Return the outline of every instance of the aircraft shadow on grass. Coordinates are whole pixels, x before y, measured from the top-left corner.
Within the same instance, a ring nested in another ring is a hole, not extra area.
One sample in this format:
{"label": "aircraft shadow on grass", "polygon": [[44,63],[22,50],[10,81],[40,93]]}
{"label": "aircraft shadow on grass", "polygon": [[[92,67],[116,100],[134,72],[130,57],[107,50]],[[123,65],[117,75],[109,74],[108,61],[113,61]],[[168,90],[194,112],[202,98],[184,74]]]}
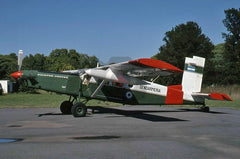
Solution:
{"label": "aircraft shadow on grass", "polygon": [[[125,110],[114,108],[110,108],[98,106],[90,106],[92,107],[88,107],[88,109],[91,109],[94,114],[112,114],[121,115],[127,117],[131,117],[144,120],[155,122],[179,122],[187,121],[189,120],[185,120],[171,117],[162,116],[151,114],[148,113],[158,113],[185,112],[202,112],[201,110],[197,109],[182,108],[175,110]],[[61,113],[45,113],[43,114],[38,114],[37,113],[38,117],[46,116],[50,116],[65,115]],[[227,113],[211,111],[206,113],[219,114],[225,114]],[[109,116],[109,118],[113,117],[114,116]],[[120,117],[122,116],[118,116],[116,117]]]}

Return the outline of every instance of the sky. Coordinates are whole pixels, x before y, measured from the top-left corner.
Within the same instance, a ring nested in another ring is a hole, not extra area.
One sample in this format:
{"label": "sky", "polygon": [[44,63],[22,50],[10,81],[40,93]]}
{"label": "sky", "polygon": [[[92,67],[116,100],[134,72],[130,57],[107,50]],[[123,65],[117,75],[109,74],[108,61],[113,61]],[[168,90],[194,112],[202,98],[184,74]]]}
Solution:
{"label": "sky", "polygon": [[227,31],[222,21],[225,17],[224,10],[231,8],[240,8],[240,0],[0,0],[0,54],[8,54],[13,52],[17,53],[19,49],[22,49],[25,55],[40,53],[48,56],[53,49],[60,48],[74,49],[80,53],[84,53],[90,56],[94,55],[102,61],[106,62],[111,56],[128,56],[134,59],[141,58],[149,58],[158,52],[159,47],[165,44],[163,40],[165,33],[177,25],[191,21],[198,23],[202,30],[202,33],[209,37],[214,45],[225,42],[221,34]]}

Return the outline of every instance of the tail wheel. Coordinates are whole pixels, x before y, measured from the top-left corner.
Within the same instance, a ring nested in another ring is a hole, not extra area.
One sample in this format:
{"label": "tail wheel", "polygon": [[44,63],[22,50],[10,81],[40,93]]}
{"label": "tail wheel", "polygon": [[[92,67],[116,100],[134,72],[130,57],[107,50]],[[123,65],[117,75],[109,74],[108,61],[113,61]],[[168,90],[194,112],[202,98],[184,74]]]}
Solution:
{"label": "tail wheel", "polygon": [[87,110],[87,109],[86,105],[80,102],[77,103],[73,105],[71,110],[74,117],[82,117],[86,116]]}
{"label": "tail wheel", "polygon": [[71,110],[73,105],[72,102],[68,101],[65,101],[61,103],[60,107],[60,111],[64,114],[71,114]]}
{"label": "tail wheel", "polygon": [[207,106],[203,106],[199,109],[201,109],[201,111],[205,112],[209,112],[210,110],[211,109]]}

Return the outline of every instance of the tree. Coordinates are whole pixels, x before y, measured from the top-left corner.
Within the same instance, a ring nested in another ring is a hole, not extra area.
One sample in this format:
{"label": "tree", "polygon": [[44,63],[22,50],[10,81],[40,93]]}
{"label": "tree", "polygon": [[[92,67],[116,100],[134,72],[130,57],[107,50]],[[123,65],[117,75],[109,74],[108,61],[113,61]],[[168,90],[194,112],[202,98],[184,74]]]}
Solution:
{"label": "tree", "polygon": [[80,66],[79,66],[81,59],[80,58],[80,54],[74,49],[70,49],[68,55],[68,62],[72,67],[72,69],[76,69],[82,67]]}
{"label": "tree", "polygon": [[214,53],[214,55],[212,59],[211,59],[214,69],[214,71],[212,75],[211,76],[215,82],[215,84],[224,84],[224,80],[218,80],[220,79],[224,79],[225,77],[223,69],[224,70],[225,70],[225,66],[224,63],[225,65],[224,54],[224,46],[225,44],[223,43],[221,43],[214,46],[213,55]]}
{"label": "tree", "polygon": [[56,71],[71,70],[85,68],[96,67],[98,60],[95,56],[89,56],[86,54],[81,54],[76,51],[77,50],[71,49],[69,51],[66,49],[54,49],[50,54],[48,58],[47,56],[47,61],[46,63],[48,70],[52,71]]}
{"label": "tree", "polygon": [[[68,52],[68,49],[56,49],[51,52],[49,56],[44,56],[44,54],[42,54],[38,53],[34,55],[30,54],[30,55],[24,57],[22,64],[22,70],[34,70],[57,71],[72,70],[86,68],[96,67],[99,60],[96,56],[89,56],[86,54],[81,54],[76,51],[77,50],[71,49]],[[0,79],[10,79],[10,74],[17,71],[17,57],[15,53],[11,53],[10,55],[0,55]]]}
{"label": "tree", "polygon": [[30,55],[25,57],[23,60],[22,65],[22,69],[25,70],[23,69],[28,70],[46,70],[45,66],[46,56],[45,58],[44,54],[40,54],[38,53],[33,56],[31,53]]}
{"label": "tree", "polygon": [[15,53],[11,53],[10,55],[0,55],[0,79],[10,79],[10,75],[12,72],[16,72],[18,68],[17,65],[17,57]]}
{"label": "tree", "polygon": [[240,36],[240,7],[239,9],[235,9],[233,8],[231,9],[225,10],[225,18],[223,21],[224,26],[227,28],[228,33],[223,33],[223,37],[225,38],[224,53],[224,58],[226,63],[225,66],[225,70],[224,70],[226,78],[225,80],[227,84],[235,84],[240,83]]}
{"label": "tree", "polygon": [[97,63],[99,62],[98,58],[95,56],[90,56],[89,59],[89,68],[92,68],[97,67]]}
{"label": "tree", "polygon": [[66,49],[56,49],[52,51],[47,59],[47,69],[51,71],[62,71],[66,69],[69,69],[65,67],[68,65],[65,65],[66,61],[68,58],[68,50]]}
{"label": "tree", "polygon": [[[164,37],[163,40],[165,44],[159,48],[159,53],[153,56],[153,58],[162,60],[171,64],[181,69],[184,69],[184,65],[185,57],[192,57],[193,55],[202,57],[206,58],[206,62],[204,72],[205,72],[204,81],[206,83],[211,83],[211,79],[208,79],[208,73],[209,75],[213,71],[212,67],[212,63],[210,59],[214,56],[213,55],[212,51],[214,47],[214,46],[208,37],[207,37],[203,34],[201,29],[196,22],[188,22],[185,24],[181,24],[177,26],[170,31],[166,32]],[[181,81],[181,75],[178,75],[173,77],[167,78],[163,78],[162,83],[169,84],[179,84]],[[167,80],[167,83],[163,82]]]}

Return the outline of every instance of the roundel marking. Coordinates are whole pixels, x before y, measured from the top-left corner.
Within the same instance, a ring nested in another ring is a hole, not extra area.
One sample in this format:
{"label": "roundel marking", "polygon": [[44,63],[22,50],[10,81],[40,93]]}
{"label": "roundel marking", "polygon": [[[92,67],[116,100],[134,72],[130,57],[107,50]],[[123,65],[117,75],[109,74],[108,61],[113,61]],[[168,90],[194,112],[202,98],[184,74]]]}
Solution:
{"label": "roundel marking", "polygon": [[133,96],[133,95],[131,91],[127,91],[126,93],[126,97],[127,99],[131,99]]}

